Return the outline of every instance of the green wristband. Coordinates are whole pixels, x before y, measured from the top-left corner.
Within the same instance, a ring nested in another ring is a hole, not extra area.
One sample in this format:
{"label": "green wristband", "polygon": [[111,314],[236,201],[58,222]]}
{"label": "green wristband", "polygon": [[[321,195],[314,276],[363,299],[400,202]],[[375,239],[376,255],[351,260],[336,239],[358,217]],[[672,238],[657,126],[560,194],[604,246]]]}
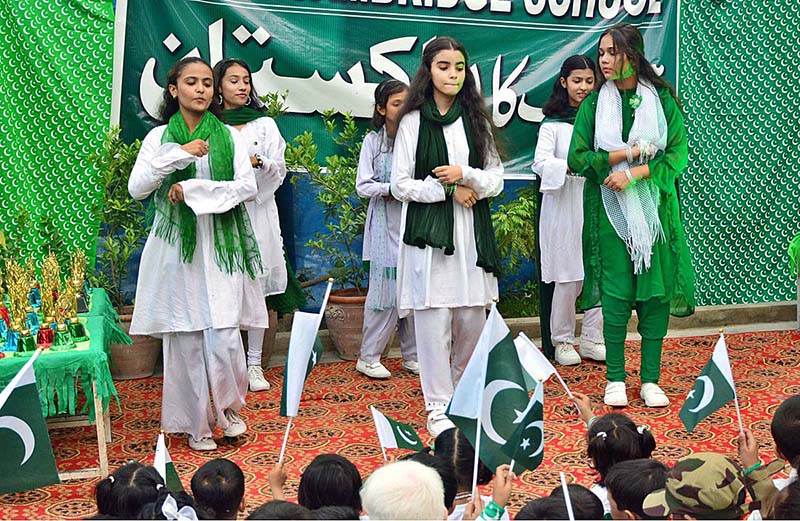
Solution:
{"label": "green wristband", "polygon": [[756,470],[761,467],[762,463],[760,461],[748,468],[743,471],[743,475],[746,476],[752,472]]}
{"label": "green wristband", "polygon": [[505,512],[505,508],[499,505],[492,500],[486,506],[484,510],[484,515],[490,519],[499,520]]}

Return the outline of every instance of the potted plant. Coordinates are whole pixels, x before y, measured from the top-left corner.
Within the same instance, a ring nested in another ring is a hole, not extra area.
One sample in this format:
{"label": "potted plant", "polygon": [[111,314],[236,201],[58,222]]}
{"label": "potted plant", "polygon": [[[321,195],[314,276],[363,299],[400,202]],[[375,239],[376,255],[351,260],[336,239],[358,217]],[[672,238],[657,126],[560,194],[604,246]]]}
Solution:
{"label": "potted plant", "polygon": [[311,132],[306,132],[294,138],[293,142],[287,146],[286,155],[287,164],[301,175],[292,177],[293,184],[304,177],[319,190],[314,200],[322,206],[325,219],[325,232],[319,232],[306,245],[328,258],[332,265],[328,274],[334,278],[339,289],[332,291],[325,314],[326,324],[334,344],[340,357],[347,360],[356,360],[360,351],[366,291],[364,284],[367,274],[361,258],[360,245],[363,234],[367,207],[364,200],[357,196],[355,186],[358,163],[363,134],[356,125],[354,117],[348,112],[343,115],[340,122],[332,110],[322,114],[326,132],[342,152],[325,158],[326,169],[316,160],[317,148]]}
{"label": "potted plant", "polygon": [[[107,132],[101,150],[90,154],[88,158],[97,168],[97,184],[101,195],[92,208],[93,214],[99,225],[95,270],[88,278],[93,287],[104,288],[117,312],[123,328],[128,332],[133,306],[126,305],[128,297],[122,288],[128,273],[128,264],[131,257],[143,244],[149,230],[145,217],[145,209],[143,203],[132,198],[128,192],[128,181],[141,145],[139,139],[127,145],[121,138],[119,127],[114,127]],[[111,370],[113,378],[121,380],[152,376],[161,348],[161,340],[152,337],[133,335],[133,345],[111,343]]]}

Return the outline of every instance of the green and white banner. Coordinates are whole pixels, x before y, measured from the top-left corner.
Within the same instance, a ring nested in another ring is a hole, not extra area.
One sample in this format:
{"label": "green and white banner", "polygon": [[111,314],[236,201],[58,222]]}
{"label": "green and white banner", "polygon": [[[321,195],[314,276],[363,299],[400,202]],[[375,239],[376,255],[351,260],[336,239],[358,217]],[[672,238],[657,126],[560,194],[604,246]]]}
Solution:
{"label": "green and white banner", "polygon": [[323,130],[318,114],[325,110],[348,111],[363,119],[371,116],[374,89],[381,80],[391,77],[408,82],[418,66],[424,44],[435,36],[452,36],[464,43],[496,123],[504,131],[512,158],[505,163],[509,176],[530,176],[536,125],[543,118],[540,108],[549,95],[563,59],[574,54],[593,54],[601,31],[620,21],[636,24],[645,32],[646,55],[673,84],[677,77],[677,0],[250,0],[173,0],[166,2],[150,0],[117,2],[115,57],[115,83],[112,120],[120,122],[126,138],[142,137],[156,120],[168,69],[184,56],[199,56],[214,64],[225,58],[245,59],[254,72],[254,85],[259,93],[288,92],[289,115],[278,122],[287,139],[309,128],[321,137]]}

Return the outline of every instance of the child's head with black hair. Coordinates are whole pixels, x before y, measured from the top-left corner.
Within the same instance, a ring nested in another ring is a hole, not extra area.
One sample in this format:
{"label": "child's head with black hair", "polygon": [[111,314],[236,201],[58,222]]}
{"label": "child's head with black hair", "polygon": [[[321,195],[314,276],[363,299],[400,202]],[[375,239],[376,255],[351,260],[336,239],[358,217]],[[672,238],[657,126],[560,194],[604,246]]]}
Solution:
{"label": "child's head with black hair", "polygon": [[349,506],[361,512],[361,499],[359,493],[362,483],[362,479],[355,465],[345,458],[336,454],[323,454],[316,457],[308,466],[302,474],[298,488],[298,503],[311,510],[317,509],[324,506]]}
{"label": "child's head with black hair", "polygon": [[351,507],[345,506],[327,506],[311,511],[311,519],[326,520],[344,520],[342,521],[356,520],[360,520],[360,512]]}
{"label": "child's head with black hair", "polygon": [[444,491],[444,505],[448,512],[453,513],[455,497],[457,493],[458,485],[452,465],[442,459],[425,452],[418,452],[399,458],[403,460],[415,461],[436,470],[442,480]]}
{"label": "child's head with black hair", "polygon": [[374,92],[374,109],[371,121],[371,125],[376,129],[381,129],[388,121],[395,130],[399,122],[398,116],[406,97],[409,88],[408,85],[399,80],[393,79],[385,79],[376,88]]}
{"label": "child's head with black hair", "polygon": [[[437,436],[434,443],[434,455],[438,458],[449,463],[453,468],[459,492],[471,491],[473,470],[475,455],[474,449],[464,434],[457,428],[451,428],[444,431]],[[492,480],[493,472],[481,462],[479,462],[477,485],[483,485],[487,484]]]}
{"label": "child's head with black hair", "polygon": [[251,520],[306,520],[313,519],[311,511],[304,506],[291,502],[280,500],[273,500],[265,503],[251,512],[246,519]]}
{"label": "child's head with black hair", "polygon": [[656,460],[647,458],[631,460],[620,462],[611,467],[606,476],[605,481],[613,519],[654,519],[643,512],[643,503],[648,494],[665,487],[668,468],[662,463]]}
{"label": "child's head with black hair", "polygon": [[599,478],[598,482],[602,485],[608,472],[613,465],[620,462],[635,459],[650,458],[656,446],[655,439],[647,426],[637,426],[628,416],[616,413],[610,413],[598,418],[592,425],[587,434],[587,454],[591,461],[591,466],[597,473]]}
{"label": "child's head with black hair", "polygon": [[777,493],[775,497],[770,518],[781,520],[800,519],[800,481],[796,480]]}
{"label": "child's head with black hair", "polygon": [[158,495],[153,502],[148,503],[142,507],[138,514],[137,519],[148,520],[157,520],[176,519],[181,516],[190,516],[193,511],[198,519],[216,519],[216,517],[195,504],[194,499],[187,493],[182,491],[178,492],[168,491],[165,487],[160,489]]}
{"label": "child's head with black hair", "polygon": [[112,516],[120,518],[134,518],[144,505],[155,500],[159,493],[159,489],[164,488],[164,481],[153,467],[143,465],[137,462],[130,462],[97,483],[95,490],[96,504],[100,515]]}
{"label": "child's head with black hair", "polygon": [[244,475],[241,469],[233,462],[224,458],[218,458],[207,462],[200,467],[191,479],[191,489],[196,503],[218,519],[236,519],[238,511],[244,511],[245,504],[244,499],[245,486]]}
{"label": "child's head with black hair", "polygon": [[788,398],[782,402],[774,414],[771,424],[771,433],[775,443],[776,453],[778,457],[788,461],[794,469],[800,469],[800,393]]}
{"label": "child's head with black hair", "polygon": [[[560,486],[551,491],[550,496],[545,497],[534,500],[525,505],[514,518],[520,520],[559,520],[568,519],[568,515],[564,493]],[[603,506],[601,500],[587,488],[576,484],[569,484],[568,488],[573,512],[575,520],[587,520],[602,519],[604,514]]]}

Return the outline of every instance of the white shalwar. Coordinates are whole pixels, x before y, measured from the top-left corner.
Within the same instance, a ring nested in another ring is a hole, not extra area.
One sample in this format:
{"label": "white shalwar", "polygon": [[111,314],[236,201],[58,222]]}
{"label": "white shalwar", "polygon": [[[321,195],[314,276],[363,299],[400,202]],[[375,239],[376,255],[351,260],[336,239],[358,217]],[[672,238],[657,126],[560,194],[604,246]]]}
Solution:
{"label": "white shalwar", "polygon": [[[498,295],[497,278],[476,265],[477,254],[473,223],[473,211],[454,202],[454,254],[447,256],[438,248],[409,246],[401,241],[399,252],[397,291],[400,317],[414,312],[421,383],[427,410],[439,412],[446,406],[474,349],[486,318],[485,309]],[[422,180],[414,179],[415,157],[419,134],[420,118],[419,110],[406,115],[400,123],[395,141],[394,160],[391,185],[392,195],[404,202],[400,231],[402,238],[409,201],[431,203],[445,200],[444,187],[435,177],[430,176]],[[463,123],[461,118],[442,128],[448,152],[448,164],[461,166],[464,178],[458,183],[476,191],[479,200],[499,195],[503,188],[503,166],[495,150],[490,150],[483,169],[468,167],[469,149]]]}
{"label": "white shalwar", "polygon": [[[581,291],[584,277],[582,251],[583,205],[584,178],[567,175],[567,156],[572,135],[573,125],[566,122],[544,122],[540,128],[532,169],[541,179],[542,204],[539,223],[539,237],[541,252],[541,280],[546,283],[555,282],[550,321],[552,342],[573,344],[575,339],[575,303]],[[602,312],[599,307],[585,311],[581,335],[583,339],[599,343],[603,342],[602,327]]]}
{"label": "white shalwar", "polygon": [[[287,273],[278,210],[275,198],[275,193],[284,181],[286,174],[285,152],[286,144],[274,120],[268,117],[262,117],[246,123],[240,130],[242,136],[247,146],[249,156],[260,155],[264,161],[261,168],[253,167],[258,190],[255,199],[245,202],[259,248],[262,261],[262,273],[259,279],[263,295],[267,296],[283,293],[287,286]],[[260,366],[265,332],[264,328],[248,328],[248,341],[247,364]]]}
{"label": "white shalwar", "polygon": [[234,143],[234,180],[225,182],[211,181],[208,155],[199,158],[186,152],[176,143],[160,143],[166,126],[160,126],[150,131],[144,140],[129,180],[128,189],[134,199],[144,199],[158,189],[169,174],[195,162],[197,177],[181,182],[186,203],[197,216],[196,248],[191,262],[182,262],[179,239],[172,244],[158,237],[151,231],[141,255],[134,312],[130,329],[131,334],[156,336],[163,339],[164,361],[164,386],[162,410],[162,427],[165,431],[187,433],[198,439],[212,435],[215,416],[209,397],[213,399],[217,425],[224,429],[230,424],[221,412],[228,408],[235,411],[244,406],[247,384],[245,361],[238,329],[242,327],[266,327],[266,308],[258,281],[250,279],[246,273],[224,273],[215,262],[213,222],[214,214],[220,214],[255,196],[257,188],[246,147],[238,131],[229,127]]}
{"label": "white shalwar", "polygon": [[[387,200],[383,198],[390,195],[390,183],[381,181],[388,178],[392,167],[393,153],[385,139],[385,131],[377,132],[372,131],[366,136],[362,144],[356,181],[356,190],[359,196],[370,199],[366,216],[362,259],[370,262],[372,247],[380,246],[383,253],[383,261],[387,266],[396,267],[399,247],[402,203],[394,199]],[[413,314],[399,319],[396,303],[396,295],[390,295],[396,304],[383,310],[371,309],[365,304],[362,343],[359,357],[368,364],[378,362],[396,330],[398,334],[403,360],[410,361],[417,361]],[[376,212],[376,205],[385,205],[385,212]],[[376,244],[376,241],[384,241],[381,245]],[[371,286],[369,291],[375,290]],[[367,300],[371,301],[369,294]]]}

